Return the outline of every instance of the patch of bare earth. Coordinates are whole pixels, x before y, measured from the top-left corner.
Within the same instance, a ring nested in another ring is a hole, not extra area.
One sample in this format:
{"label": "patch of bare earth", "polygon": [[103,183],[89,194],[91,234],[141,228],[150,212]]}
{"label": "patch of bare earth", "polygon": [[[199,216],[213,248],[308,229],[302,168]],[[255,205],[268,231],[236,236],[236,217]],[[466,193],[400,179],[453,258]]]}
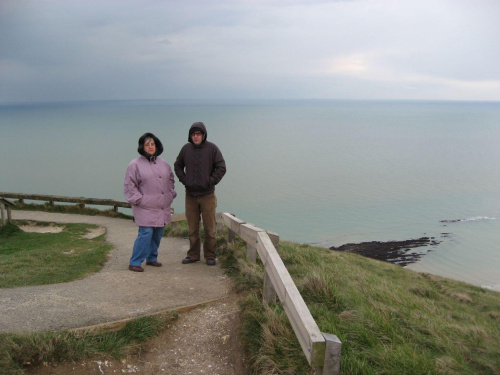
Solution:
{"label": "patch of bare earth", "polygon": [[59,233],[63,231],[65,227],[61,225],[58,225],[54,223],[50,223],[50,224],[46,226],[42,225],[37,225],[37,223],[35,222],[29,222],[28,225],[20,225],[19,227],[22,231],[26,232],[43,233]]}
{"label": "patch of bare earth", "polygon": [[220,300],[179,315],[179,319],[157,337],[153,339],[140,351],[130,354],[121,361],[110,358],[97,358],[84,360],[75,363],[49,364],[28,369],[27,374],[32,375],[59,375],[74,374],[79,375],[110,374],[145,374],[150,375],[157,374],[186,375],[190,374],[229,375],[243,375],[247,373],[245,360],[239,337],[240,328],[238,296],[233,293]]}
{"label": "patch of bare earth", "polygon": [[98,237],[102,235],[106,232],[105,228],[101,227],[97,227],[88,231],[82,238],[88,239],[92,239]]}
{"label": "patch of bare earth", "polygon": [[[40,225],[35,222],[28,222],[28,225],[20,225],[19,227],[22,231],[26,232],[43,233],[60,233],[65,229],[65,225],[59,225],[55,223],[51,223],[47,226],[43,225]],[[92,239],[104,234],[105,234],[106,230],[104,227],[97,227],[89,230],[86,234],[81,237],[87,239]]]}

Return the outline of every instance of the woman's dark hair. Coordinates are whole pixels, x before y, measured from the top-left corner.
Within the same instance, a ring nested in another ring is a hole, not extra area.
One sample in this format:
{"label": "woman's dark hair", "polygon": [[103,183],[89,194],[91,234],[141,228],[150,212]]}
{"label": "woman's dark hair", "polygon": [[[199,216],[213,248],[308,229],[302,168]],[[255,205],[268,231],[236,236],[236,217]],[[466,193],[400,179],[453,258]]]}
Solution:
{"label": "woman's dark hair", "polygon": [[[163,146],[160,140],[153,134],[148,132],[148,133],[143,134],[139,139],[138,144],[138,153],[148,158],[148,159],[152,156],[156,157],[160,155],[163,151]],[[144,145],[147,139],[153,139],[155,143],[156,147],[156,151],[154,155],[150,155],[144,151]]]}

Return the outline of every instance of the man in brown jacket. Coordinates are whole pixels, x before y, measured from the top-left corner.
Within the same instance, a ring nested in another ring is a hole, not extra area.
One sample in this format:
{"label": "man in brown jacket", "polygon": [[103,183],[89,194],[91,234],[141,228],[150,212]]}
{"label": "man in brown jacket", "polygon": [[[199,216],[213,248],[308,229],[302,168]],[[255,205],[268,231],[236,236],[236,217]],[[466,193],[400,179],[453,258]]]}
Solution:
{"label": "man in brown jacket", "polygon": [[222,154],[216,145],[207,141],[207,131],[205,125],[201,122],[195,122],[189,129],[188,143],[183,146],[174,164],[174,170],[180,182],[184,185],[186,190],[185,205],[185,210],[189,231],[190,247],[186,258],[182,260],[183,265],[200,261],[201,244],[199,231],[201,218],[203,222],[205,235],[203,247],[204,255],[207,265],[216,265],[216,229],[215,216],[217,201],[215,194],[215,187],[221,180],[226,172],[226,166]]}

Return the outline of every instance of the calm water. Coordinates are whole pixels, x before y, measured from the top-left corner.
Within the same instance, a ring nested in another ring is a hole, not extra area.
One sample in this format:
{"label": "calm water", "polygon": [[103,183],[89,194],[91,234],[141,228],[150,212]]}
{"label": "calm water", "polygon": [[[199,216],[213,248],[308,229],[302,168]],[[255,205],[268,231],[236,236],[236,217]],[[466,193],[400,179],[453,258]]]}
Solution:
{"label": "calm water", "polygon": [[[282,239],[329,246],[350,242],[396,240],[431,236],[442,242],[431,249],[412,269],[433,273],[500,290],[500,103],[435,102],[311,101],[200,102],[190,101],[150,101],[20,105],[0,106],[0,191],[123,199],[122,186],[125,169],[129,161],[137,155],[137,140],[146,130],[155,133],[163,142],[165,150],[162,156],[172,165],[181,147],[187,140],[188,127],[195,121],[203,121],[208,129],[208,138],[219,146],[226,160],[229,171],[217,189],[219,210],[234,213],[241,219],[280,234]],[[177,212],[183,212],[183,190],[177,182],[179,196],[173,204]],[[439,221],[464,219],[454,223],[443,223]]]}

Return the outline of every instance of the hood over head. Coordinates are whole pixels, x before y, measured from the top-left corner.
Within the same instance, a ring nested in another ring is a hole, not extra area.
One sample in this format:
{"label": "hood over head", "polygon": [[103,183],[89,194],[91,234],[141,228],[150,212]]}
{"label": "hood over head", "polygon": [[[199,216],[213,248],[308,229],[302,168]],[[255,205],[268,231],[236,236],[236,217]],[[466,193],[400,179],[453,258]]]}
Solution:
{"label": "hood over head", "polygon": [[189,130],[188,141],[189,142],[193,144],[193,142],[191,138],[191,134],[196,131],[200,131],[204,134],[202,143],[206,141],[207,139],[207,131],[205,126],[203,122],[197,122],[193,123]]}
{"label": "hood over head", "polygon": [[[144,156],[149,160],[150,160],[154,157],[155,158],[163,153],[163,146],[160,140],[153,134],[148,132],[148,133],[143,134],[139,139],[138,144],[138,153],[143,156]],[[154,140],[156,147],[156,151],[154,155],[150,155],[150,154],[144,151],[144,145],[147,138],[151,138]]]}

